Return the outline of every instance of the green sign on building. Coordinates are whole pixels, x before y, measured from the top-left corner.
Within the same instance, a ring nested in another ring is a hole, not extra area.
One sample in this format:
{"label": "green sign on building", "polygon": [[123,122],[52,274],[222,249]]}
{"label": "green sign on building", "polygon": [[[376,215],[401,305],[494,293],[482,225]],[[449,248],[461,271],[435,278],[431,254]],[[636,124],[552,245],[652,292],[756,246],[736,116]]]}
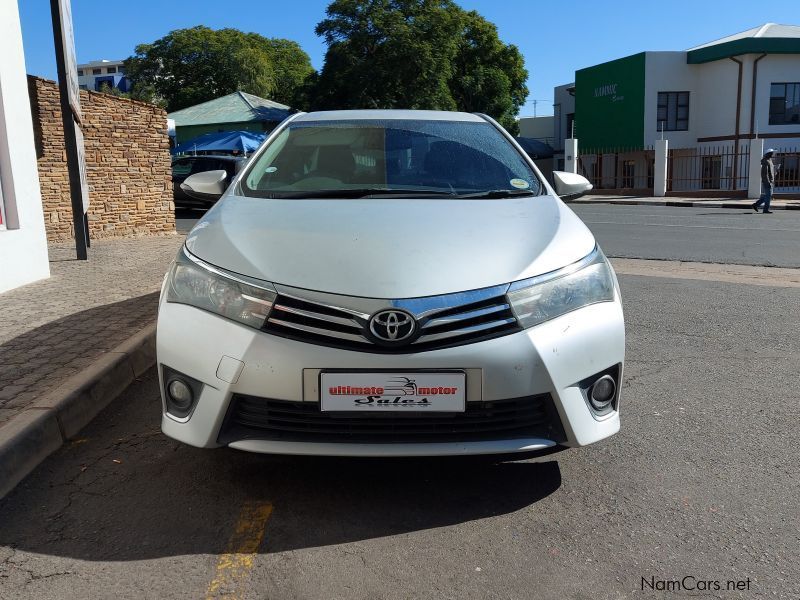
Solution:
{"label": "green sign on building", "polygon": [[594,150],[637,149],[642,147],[644,139],[645,83],[645,52],[576,71],[576,108],[575,135],[578,139],[581,153]]}

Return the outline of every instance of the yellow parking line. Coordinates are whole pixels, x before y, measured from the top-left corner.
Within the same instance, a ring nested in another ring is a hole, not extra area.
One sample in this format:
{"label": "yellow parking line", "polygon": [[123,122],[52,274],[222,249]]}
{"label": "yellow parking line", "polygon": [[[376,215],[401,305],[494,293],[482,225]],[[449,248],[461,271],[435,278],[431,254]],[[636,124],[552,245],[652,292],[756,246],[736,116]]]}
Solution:
{"label": "yellow parking line", "polygon": [[214,577],[208,587],[206,594],[206,600],[219,598],[238,599],[242,597],[244,591],[242,586],[253,566],[256,555],[264,537],[267,522],[272,512],[272,506],[269,502],[257,501],[247,501],[243,507],[240,513],[233,533],[229,541],[224,554],[220,555],[216,565]]}

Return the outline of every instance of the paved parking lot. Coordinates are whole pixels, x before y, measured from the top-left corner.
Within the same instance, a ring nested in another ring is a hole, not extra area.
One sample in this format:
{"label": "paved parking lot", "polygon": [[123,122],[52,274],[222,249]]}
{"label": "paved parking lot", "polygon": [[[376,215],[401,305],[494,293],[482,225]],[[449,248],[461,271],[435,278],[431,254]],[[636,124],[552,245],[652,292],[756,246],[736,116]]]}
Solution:
{"label": "paved parking lot", "polygon": [[[797,598],[800,592],[797,550],[800,539],[800,473],[797,462],[796,401],[800,289],[622,275],[621,280],[629,329],[622,433],[598,445],[561,454],[551,462],[488,464],[469,460],[359,461],[266,457],[228,450],[202,451],[170,441],[159,433],[159,401],[152,371],[0,503],[0,598],[265,598],[670,598],[675,594],[655,591],[674,582],[718,581],[723,589],[710,593],[686,592],[676,597],[733,598]],[[725,590],[729,582],[750,589]]]}

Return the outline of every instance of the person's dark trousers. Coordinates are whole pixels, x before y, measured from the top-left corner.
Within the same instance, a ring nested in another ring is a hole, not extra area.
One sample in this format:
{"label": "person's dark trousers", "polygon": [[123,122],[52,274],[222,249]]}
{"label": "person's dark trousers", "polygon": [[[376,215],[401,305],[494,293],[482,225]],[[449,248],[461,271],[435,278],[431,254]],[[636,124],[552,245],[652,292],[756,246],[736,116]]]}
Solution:
{"label": "person's dark trousers", "polygon": [[764,204],[764,212],[769,211],[773,190],[771,186],[764,186],[764,191],[761,195],[759,199],[753,206],[757,208]]}

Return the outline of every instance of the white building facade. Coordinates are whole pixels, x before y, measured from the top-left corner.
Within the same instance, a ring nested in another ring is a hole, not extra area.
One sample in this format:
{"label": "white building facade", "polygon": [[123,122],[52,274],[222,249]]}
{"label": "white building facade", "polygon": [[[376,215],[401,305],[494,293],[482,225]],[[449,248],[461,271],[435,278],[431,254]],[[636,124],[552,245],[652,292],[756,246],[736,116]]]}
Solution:
{"label": "white building facade", "polygon": [[0,114],[0,293],[49,276],[48,252],[33,133],[33,128],[17,2],[0,2]]}
{"label": "white building facade", "polygon": [[100,60],[77,65],[79,85],[81,89],[96,91],[101,91],[105,86],[118,89],[123,92],[130,91],[130,86],[129,81],[126,75],[123,61]]}
{"label": "white building facade", "polygon": [[[742,193],[748,188],[750,148],[774,147],[777,151],[776,163],[780,165],[775,192],[800,193],[800,26],[765,25],[685,51],[644,52],[577,71],[575,87],[574,132],[579,141],[582,171],[600,188],[645,189],[653,187],[654,146],[657,140],[666,139],[670,150],[668,192],[712,191]],[[563,103],[563,88],[556,88],[556,104]]]}

